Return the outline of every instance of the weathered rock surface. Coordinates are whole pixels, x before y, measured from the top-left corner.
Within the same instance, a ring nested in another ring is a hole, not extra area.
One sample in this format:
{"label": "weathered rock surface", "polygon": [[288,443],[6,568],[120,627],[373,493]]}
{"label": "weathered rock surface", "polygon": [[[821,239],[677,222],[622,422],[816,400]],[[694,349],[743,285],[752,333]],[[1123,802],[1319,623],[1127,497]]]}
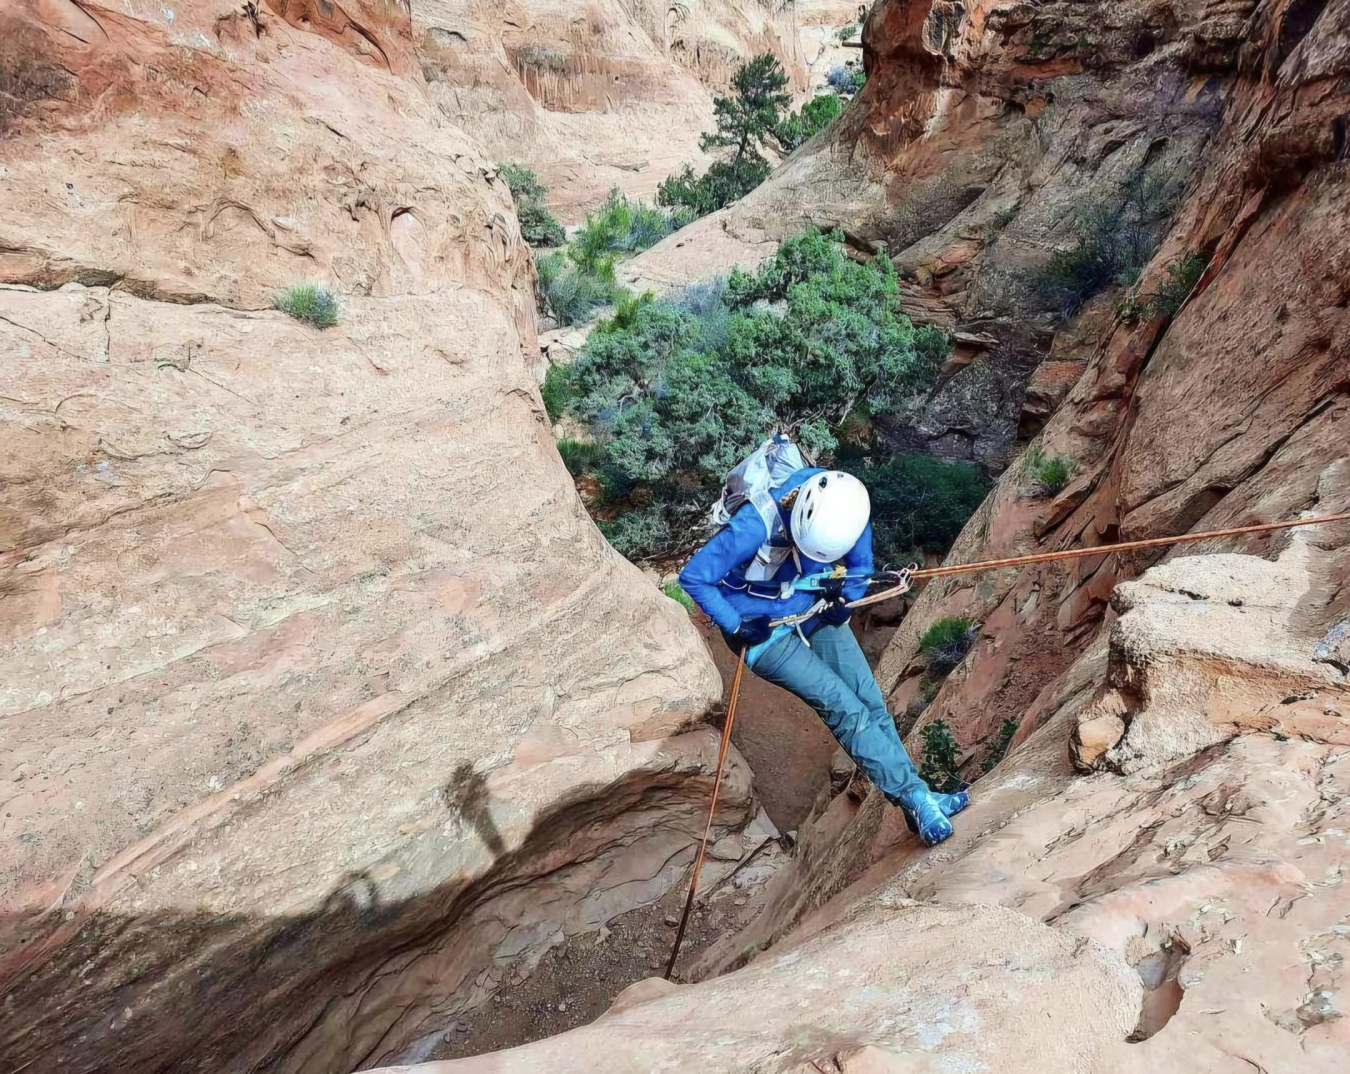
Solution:
{"label": "weathered rock surface", "polygon": [[[537,394],[531,263],[495,168],[429,101],[407,8],[374,0],[338,7],[276,1],[268,5],[8,5],[0,17],[7,95],[0,99],[0,481],[0,1069],[343,1071],[397,1056],[495,988],[506,966],[665,892],[688,861],[717,738],[695,724],[720,684],[686,615],[611,551],[587,518],[556,455]],[[342,304],[339,326],[319,332],[270,309],[272,293],[305,276],[333,284]],[[749,805],[748,771],[734,760],[722,822],[743,822]]]}
{"label": "weathered rock surface", "polygon": [[[1350,725],[1334,699],[1347,679],[1344,671],[1318,655],[1298,629],[1297,619],[1309,599],[1307,570],[1229,553],[1173,560],[1149,572],[1143,580],[1120,584],[1112,594],[1112,607],[1120,615],[1110,627],[1112,665],[1103,691],[1080,717],[1072,745],[1075,763],[1088,769],[1099,763],[1121,772],[1181,759],[1244,731],[1261,730],[1289,737],[1312,737],[1350,746]],[[1307,551],[1305,543],[1295,543],[1285,561]],[[1104,733],[1119,724],[1119,734]]]}
{"label": "weathered rock surface", "polygon": [[[1339,73],[1350,50],[1350,9],[1341,3],[1295,13],[1282,6],[1261,4],[1244,8],[1244,47],[1212,16],[1203,25],[1230,44],[1206,51],[1205,69],[1229,73],[1218,99],[1222,118],[1161,248],[1143,274],[1140,289],[1152,292],[1166,279],[1165,267],[1192,253],[1211,257],[1206,272],[1174,314],[1108,321],[1084,371],[1040,435],[1038,447],[1074,462],[1073,479],[1055,496],[1045,496],[1016,468],[1009,471],[949,554],[954,562],[1323,514],[1350,507],[1350,322],[1342,305],[1348,251],[1333,238],[1350,217],[1334,127],[1350,102]],[[927,716],[948,719],[970,749],[994,735],[1005,718],[1027,719],[1019,737],[1024,739],[1047,710],[1038,699],[1102,629],[1111,590],[1155,560],[1139,555],[1079,559],[1068,566],[1039,566],[935,584],[924,591],[880,664],[879,678],[896,700],[922,670],[917,638],[937,616],[962,613],[983,625],[965,665],[949,678]],[[1331,627],[1349,612],[1343,551],[1336,552],[1299,608]],[[1193,546],[1178,553],[1281,550],[1293,538],[1281,533]],[[1346,526],[1317,531],[1313,541],[1335,551],[1346,543]]]}
{"label": "weathered rock surface", "polygon": [[616,186],[631,195],[653,196],[657,184],[689,162],[701,170],[710,160],[699,148],[699,135],[712,127],[712,99],[746,58],[765,51],[776,53],[800,88],[806,81],[794,5],[748,0],[689,0],[675,4],[645,0],[519,0],[493,4],[482,0],[435,0],[413,6],[413,43],[436,105],[451,121],[474,135],[491,159],[529,164],[550,190],[549,202],[565,222],[578,222]]}
{"label": "weathered rock surface", "polygon": [[[1137,978],[1119,958],[1093,944],[1078,942],[1017,912],[995,907],[943,908],[882,896],[799,944],[766,956],[735,974],[685,988],[647,981],[622,995],[612,1010],[593,1024],[532,1045],[464,1060],[387,1069],[384,1074],[541,1071],[616,1074],[654,1070],[747,1072],[770,1070],[799,1074],[829,1069],[859,1074],[926,1070],[1089,1070],[1103,1051],[1132,1027],[1141,989]],[[1071,1028],[1059,1034],[1043,1032],[1052,1019]]]}

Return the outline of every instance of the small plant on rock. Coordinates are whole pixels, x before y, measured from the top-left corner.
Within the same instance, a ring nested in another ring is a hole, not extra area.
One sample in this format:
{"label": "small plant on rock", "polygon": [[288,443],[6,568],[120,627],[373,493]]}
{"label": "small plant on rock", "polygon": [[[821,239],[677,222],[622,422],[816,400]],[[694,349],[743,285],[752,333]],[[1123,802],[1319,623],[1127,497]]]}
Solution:
{"label": "small plant on rock", "polygon": [[619,291],[614,278],[613,262],[602,263],[593,273],[573,262],[561,252],[556,251],[539,258],[536,263],[538,279],[538,298],[541,309],[560,326],[565,327],[585,322],[595,310],[612,304]]}
{"label": "small plant on rock", "polygon": [[666,596],[680,604],[689,614],[694,614],[696,606],[693,600],[677,582],[669,582],[662,587],[663,592]]}
{"label": "small plant on rock", "polygon": [[541,388],[541,396],[550,422],[555,423],[563,416],[573,397],[568,366],[552,362],[547,369],[544,382]]}
{"label": "small plant on rock", "polygon": [[959,665],[975,639],[976,631],[970,619],[963,616],[950,616],[937,619],[926,629],[920,640],[920,650],[926,656],[929,675],[944,676]]}
{"label": "small plant on rock", "polygon": [[1133,285],[1157,245],[1179,197],[1179,185],[1162,173],[1139,171],[1124,184],[1118,197],[1082,206],[1073,220],[1073,243],[1056,252],[1038,275],[1043,296],[1056,305],[1062,317],[1072,316],[1092,297],[1112,285]]}
{"label": "small plant on rock", "polygon": [[963,782],[958,775],[958,760],[959,746],[947,721],[938,719],[926,725],[920,733],[923,741],[923,748],[919,772],[920,776],[935,793],[951,793],[961,788]]}
{"label": "small plant on rock", "polygon": [[1150,312],[1172,314],[1177,312],[1198,281],[1208,265],[1209,258],[1198,254],[1193,254],[1167,267],[1168,280],[1150,297]]}
{"label": "small plant on rock", "polygon": [[532,170],[521,165],[501,162],[498,166],[499,174],[510,190],[516,205],[522,236],[528,245],[537,248],[548,248],[560,246],[565,240],[565,230],[543,203],[548,193]]}
{"label": "small plant on rock", "polygon": [[1067,485],[1075,467],[1073,460],[1063,456],[1048,456],[1041,447],[1035,447],[1028,450],[1023,457],[1023,469],[1044,495],[1055,495]]}
{"label": "small plant on rock", "polygon": [[568,65],[568,57],[563,51],[553,46],[541,43],[530,43],[520,48],[516,53],[517,64],[523,69],[539,70],[560,73],[566,70]]}
{"label": "small plant on rock", "polygon": [[925,705],[931,703],[936,697],[940,689],[940,684],[926,673],[920,678],[919,689],[919,695],[922,699]]}
{"label": "small plant on rock", "polygon": [[564,438],[557,442],[557,448],[562,459],[570,474],[574,477],[579,476],[591,467],[598,453],[598,449],[594,443],[573,439]]}
{"label": "small plant on rock", "polygon": [[330,327],[337,323],[339,312],[338,300],[332,290],[325,285],[311,281],[302,281],[292,285],[274,296],[273,307],[286,313],[296,319],[320,329]]}
{"label": "small plant on rock", "polygon": [[998,733],[990,744],[981,763],[981,774],[986,774],[999,764],[1005,755],[1019,727],[1019,721],[1008,717],[1002,723]]}

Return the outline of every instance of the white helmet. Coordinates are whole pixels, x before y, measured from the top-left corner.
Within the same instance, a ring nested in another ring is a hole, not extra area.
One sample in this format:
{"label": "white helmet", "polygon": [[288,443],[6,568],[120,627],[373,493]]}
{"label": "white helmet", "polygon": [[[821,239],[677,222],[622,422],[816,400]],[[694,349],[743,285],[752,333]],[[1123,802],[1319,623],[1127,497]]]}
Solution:
{"label": "white helmet", "polygon": [[827,471],[812,476],[801,484],[791,514],[790,525],[793,541],[801,552],[816,562],[834,563],[852,548],[863,532],[870,518],[870,499],[864,484],[852,475],[838,471]]}

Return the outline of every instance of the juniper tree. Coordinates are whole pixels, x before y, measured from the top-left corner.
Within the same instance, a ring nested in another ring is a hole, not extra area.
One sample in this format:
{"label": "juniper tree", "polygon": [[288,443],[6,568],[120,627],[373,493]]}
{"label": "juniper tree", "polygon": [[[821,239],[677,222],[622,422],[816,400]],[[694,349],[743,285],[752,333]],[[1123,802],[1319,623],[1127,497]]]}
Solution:
{"label": "juniper tree", "polygon": [[790,103],[790,96],[783,92],[788,83],[788,77],[776,58],[770,53],[764,53],[752,59],[737,70],[732,79],[735,95],[714,98],[714,110],[717,130],[701,135],[700,145],[703,150],[722,147],[736,147],[735,161],[739,162],[750,156],[758,156],[758,151],[774,133]]}

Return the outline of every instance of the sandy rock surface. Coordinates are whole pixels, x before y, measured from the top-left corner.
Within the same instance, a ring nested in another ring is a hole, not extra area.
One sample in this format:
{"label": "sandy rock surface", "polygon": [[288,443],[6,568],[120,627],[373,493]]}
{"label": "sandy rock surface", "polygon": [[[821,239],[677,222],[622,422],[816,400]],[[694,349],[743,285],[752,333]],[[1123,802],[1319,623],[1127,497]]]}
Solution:
{"label": "sandy rock surface", "polygon": [[[0,189],[0,802],[0,1069],[339,1071],[393,1057],[496,989],[504,965],[664,894],[688,862],[716,735],[696,724],[720,682],[684,612],[611,551],[585,515],[553,446],[538,394],[531,266],[505,190],[488,158],[431,103],[406,8],[374,2],[335,6],[217,3],[175,7],[9,4],[0,19],[7,82]],[[310,276],[333,286],[341,306],[338,326],[319,331],[270,308],[275,291]],[[747,820],[749,772],[735,760],[721,822]]]}

